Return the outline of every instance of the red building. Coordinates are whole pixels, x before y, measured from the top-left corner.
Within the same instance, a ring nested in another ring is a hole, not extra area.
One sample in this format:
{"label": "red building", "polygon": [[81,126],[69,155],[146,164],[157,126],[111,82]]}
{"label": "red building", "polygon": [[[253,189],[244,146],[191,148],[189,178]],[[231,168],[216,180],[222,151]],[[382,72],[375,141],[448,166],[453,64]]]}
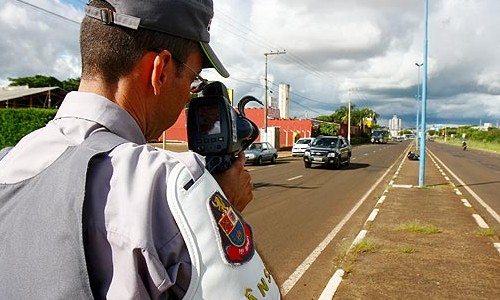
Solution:
{"label": "red building", "polygon": [[[294,141],[301,137],[311,137],[313,125],[312,120],[308,119],[275,119],[268,118],[267,127],[270,128],[277,128],[276,131],[279,131],[279,146],[277,142],[275,147],[282,149],[291,147]],[[164,133],[165,140],[187,141],[186,111],[180,114],[180,115],[175,124]],[[245,108],[245,115],[256,124],[259,128],[263,129],[264,125],[264,108]],[[158,138],[160,141],[164,138],[162,136]]]}

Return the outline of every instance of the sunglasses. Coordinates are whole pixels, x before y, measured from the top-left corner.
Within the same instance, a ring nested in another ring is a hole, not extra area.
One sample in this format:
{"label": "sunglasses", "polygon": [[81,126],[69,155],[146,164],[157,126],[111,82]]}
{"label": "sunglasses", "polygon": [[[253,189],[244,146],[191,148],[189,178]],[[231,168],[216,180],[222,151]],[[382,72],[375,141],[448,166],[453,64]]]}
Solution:
{"label": "sunglasses", "polygon": [[[184,62],[178,59],[174,56],[172,55],[173,60],[182,65],[190,71],[195,75],[195,79],[191,82],[190,88],[190,92],[194,94],[201,92],[208,83],[209,83],[207,79],[205,79],[197,72],[191,67]],[[159,53],[164,50],[158,49],[150,49],[150,51],[154,52]]]}

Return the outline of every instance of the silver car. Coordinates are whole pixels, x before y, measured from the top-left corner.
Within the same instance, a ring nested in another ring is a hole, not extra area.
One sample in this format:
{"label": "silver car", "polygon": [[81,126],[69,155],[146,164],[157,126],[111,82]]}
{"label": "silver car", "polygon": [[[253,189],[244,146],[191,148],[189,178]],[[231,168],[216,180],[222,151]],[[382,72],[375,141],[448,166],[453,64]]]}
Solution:
{"label": "silver car", "polygon": [[268,161],[274,164],[278,156],[277,149],[273,147],[270,143],[266,142],[253,142],[244,152],[248,163],[252,163],[256,165],[261,165],[263,162]]}

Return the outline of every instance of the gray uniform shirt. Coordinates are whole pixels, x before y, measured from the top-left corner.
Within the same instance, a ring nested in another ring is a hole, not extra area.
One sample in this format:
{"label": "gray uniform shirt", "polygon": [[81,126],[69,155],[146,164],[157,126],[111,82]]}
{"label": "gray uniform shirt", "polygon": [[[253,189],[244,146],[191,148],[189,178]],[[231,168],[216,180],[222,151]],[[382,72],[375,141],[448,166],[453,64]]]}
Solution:
{"label": "gray uniform shirt", "polygon": [[117,147],[107,155],[95,160],[89,171],[84,217],[88,220],[85,225],[86,257],[93,291],[97,297],[113,299],[181,298],[189,284],[191,268],[189,255],[166,201],[167,179],[170,171],[180,160],[193,169],[205,167],[203,158],[193,153],[175,153],[145,146],[145,139],[136,122],[128,113],[112,102],[95,94],[72,92],[67,95],[56,116],[47,126],[28,135],[0,161],[0,183],[14,183],[32,177],[52,163],[63,153],[68,146],[77,145],[94,132],[106,129],[130,141]]}

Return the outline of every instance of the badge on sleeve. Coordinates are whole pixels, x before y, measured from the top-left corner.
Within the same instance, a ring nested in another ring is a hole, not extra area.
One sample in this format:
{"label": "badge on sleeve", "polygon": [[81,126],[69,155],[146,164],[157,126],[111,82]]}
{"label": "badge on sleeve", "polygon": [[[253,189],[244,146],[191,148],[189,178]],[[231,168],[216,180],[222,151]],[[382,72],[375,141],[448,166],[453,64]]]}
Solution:
{"label": "badge on sleeve", "polygon": [[254,254],[253,236],[250,226],[244,222],[243,218],[239,214],[219,192],[215,192],[210,199],[210,208],[217,225],[219,235],[222,248],[227,262],[231,264],[242,264],[250,261]]}

